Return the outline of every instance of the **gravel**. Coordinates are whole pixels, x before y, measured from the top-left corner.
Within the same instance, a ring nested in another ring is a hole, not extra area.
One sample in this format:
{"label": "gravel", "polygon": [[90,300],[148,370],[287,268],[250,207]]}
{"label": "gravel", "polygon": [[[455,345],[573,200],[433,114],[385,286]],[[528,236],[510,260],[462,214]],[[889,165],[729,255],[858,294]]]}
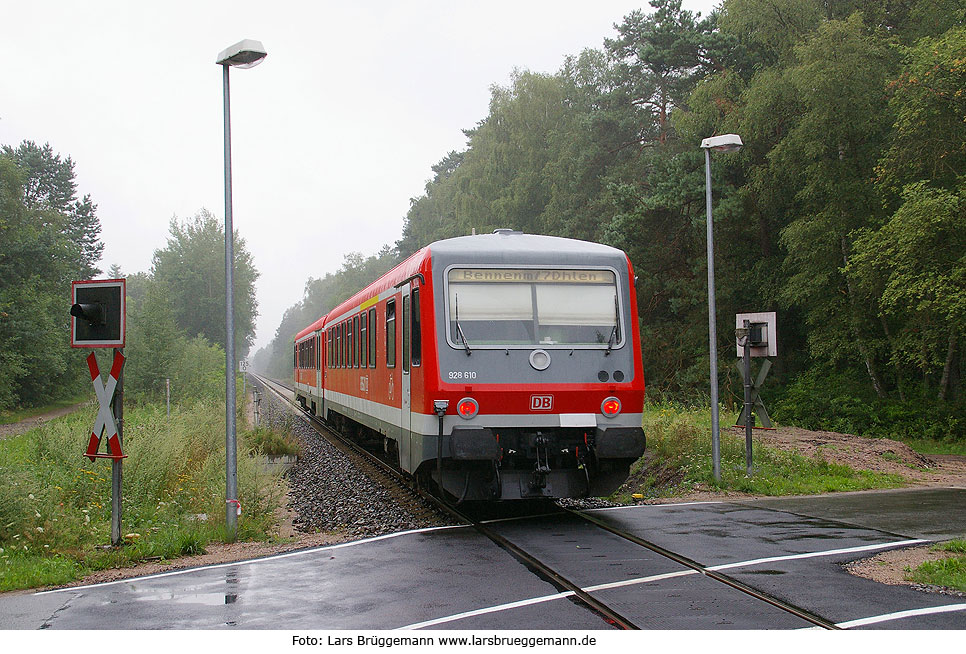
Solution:
{"label": "gravel", "polygon": [[297,513],[294,523],[298,530],[306,533],[338,531],[351,538],[360,538],[447,524],[441,517],[428,518],[416,515],[394,498],[386,488],[361,472],[352,461],[283,403],[271,394],[264,394],[267,401],[262,414],[270,426],[290,430],[299,440],[302,449],[297,462],[287,473],[290,490],[288,495],[289,507]]}

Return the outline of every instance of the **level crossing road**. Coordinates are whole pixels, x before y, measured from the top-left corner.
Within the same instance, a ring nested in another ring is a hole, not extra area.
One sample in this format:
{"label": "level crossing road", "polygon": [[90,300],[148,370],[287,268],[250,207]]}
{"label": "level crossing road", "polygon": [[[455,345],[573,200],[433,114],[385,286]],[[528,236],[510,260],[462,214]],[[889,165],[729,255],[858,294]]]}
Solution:
{"label": "level crossing road", "polygon": [[[643,629],[806,629],[814,624],[715,581],[701,570],[715,571],[805,611],[834,627],[852,629],[966,629],[966,598],[924,593],[904,587],[886,586],[846,574],[841,563],[918,542],[941,522],[947,532],[959,530],[965,489],[950,489],[677,505],[645,505],[587,512],[595,520],[653,543],[697,564],[690,568],[573,515],[560,514],[496,521],[489,525],[507,539],[527,549]],[[614,627],[578,603],[471,528],[462,526],[413,531],[248,561],[178,571],[98,585],[0,596],[0,629],[410,629],[537,629],[602,630]],[[847,503],[850,515],[840,515]]]}

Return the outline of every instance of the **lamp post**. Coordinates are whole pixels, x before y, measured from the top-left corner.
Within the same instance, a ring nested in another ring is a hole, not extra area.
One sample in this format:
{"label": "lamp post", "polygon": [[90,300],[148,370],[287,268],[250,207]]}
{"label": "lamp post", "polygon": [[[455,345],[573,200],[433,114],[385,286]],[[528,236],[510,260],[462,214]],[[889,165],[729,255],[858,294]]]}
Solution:
{"label": "lamp post", "polygon": [[707,248],[710,363],[713,474],[716,481],[720,482],[721,477],[720,462],[720,443],[719,424],[716,322],[713,233],[711,181],[711,151],[724,152],[734,152],[740,150],[743,144],[739,135],[728,134],[704,139],[699,146],[705,150],[706,180]]}
{"label": "lamp post", "polygon": [[245,39],[220,52],[215,63],[223,67],[225,191],[225,265],[226,287],[226,527],[230,540],[234,541],[237,535],[237,518],[241,511],[237,496],[237,469],[236,448],[235,359],[233,309],[233,246],[230,125],[229,67],[250,68],[261,62],[268,55],[259,41]]}

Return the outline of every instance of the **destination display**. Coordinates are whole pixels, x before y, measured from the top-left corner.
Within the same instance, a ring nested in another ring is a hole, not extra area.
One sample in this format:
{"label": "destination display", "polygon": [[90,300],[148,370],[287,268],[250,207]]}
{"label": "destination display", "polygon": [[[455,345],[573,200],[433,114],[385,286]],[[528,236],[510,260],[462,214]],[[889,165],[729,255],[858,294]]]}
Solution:
{"label": "destination display", "polygon": [[461,283],[540,283],[573,284],[615,284],[614,272],[605,270],[553,269],[522,269],[500,268],[472,269],[452,269],[449,274],[449,281]]}

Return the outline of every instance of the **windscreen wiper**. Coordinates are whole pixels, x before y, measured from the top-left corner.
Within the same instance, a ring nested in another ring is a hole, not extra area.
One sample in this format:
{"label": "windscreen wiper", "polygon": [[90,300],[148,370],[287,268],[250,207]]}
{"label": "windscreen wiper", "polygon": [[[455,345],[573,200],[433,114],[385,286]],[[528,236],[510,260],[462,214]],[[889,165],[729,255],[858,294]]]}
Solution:
{"label": "windscreen wiper", "polygon": [[455,321],[457,329],[458,334],[463,343],[465,351],[467,356],[471,356],[471,350],[467,340],[464,334],[459,321],[458,298],[458,292],[455,296]]}
{"label": "windscreen wiper", "polygon": [[619,311],[617,297],[615,294],[615,322],[608,340],[607,350],[606,348],[605,356],[609,356],[615,343],[617,335],[619,319]]}
{"label": "windscreen wiper", "polygon": [[607,348],[605,352],[605,356],[610,355],[617,336],[617,325],[615,324],[611,330],[611,334],[608,340]]}

